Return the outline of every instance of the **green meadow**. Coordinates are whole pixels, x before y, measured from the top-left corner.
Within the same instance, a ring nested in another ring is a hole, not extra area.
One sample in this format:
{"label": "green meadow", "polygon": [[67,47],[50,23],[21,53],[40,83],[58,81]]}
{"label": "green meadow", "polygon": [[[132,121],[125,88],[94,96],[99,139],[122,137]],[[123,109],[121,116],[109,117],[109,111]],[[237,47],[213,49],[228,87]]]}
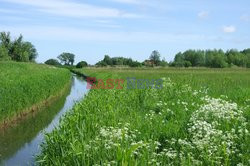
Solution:
{"label": "green meadow", "polygon": [[0,62],[0,124],[7,123],[12,120],[32,110],[35,111],[35,108],[50,102],[48,99],[53,99],[50,97],[56,96],[60,93],[65,89],[67,84],[69,85],[71,76],[69,71],[65,69],[60,69],[52,67],[45,65],[40,65],[33,63],[2,62]]}
{"label": "green meadow", "polygon": [[156,165],[250,165],[250,122],[250,69],[206,69],[148,68],[133,69],[129,68],[87,68],[85,69],[76,69],[76,71],[98,79],[125,79],[130,76],[139,79],[163,79],[163,85],[161,89],[127,89],[127,81],[123,85],[123,89],[92,89],[84,99],[73,108],[62,120],[59,127],[51,133],[46,135],[46,140],[42,145],[42,152],[37,158],[37,164],[43,165]]}

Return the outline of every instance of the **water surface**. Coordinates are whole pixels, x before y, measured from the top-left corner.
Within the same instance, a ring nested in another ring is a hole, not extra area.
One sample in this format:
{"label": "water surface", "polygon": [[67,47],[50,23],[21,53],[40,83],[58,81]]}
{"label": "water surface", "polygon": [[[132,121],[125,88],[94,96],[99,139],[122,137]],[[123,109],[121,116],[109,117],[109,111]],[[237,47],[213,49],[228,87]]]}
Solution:
{"label": "water surface", "polygon": [[8,128],[4,130],[0,130],[0,165],[14,166],[19,165],[34,165],[34,156],[40,153],[40,146],[44,139],[44,132],[51,132],[54,128],[58,126],[60,118],[68,111],[73,107],[75,103],[82,99],[87,92],[88,92],[86,82],[81,78],[73,75],[72,81],[72,85],[65,94],[56,101],[50,106],[30,115],[26,118],[14,126]]}

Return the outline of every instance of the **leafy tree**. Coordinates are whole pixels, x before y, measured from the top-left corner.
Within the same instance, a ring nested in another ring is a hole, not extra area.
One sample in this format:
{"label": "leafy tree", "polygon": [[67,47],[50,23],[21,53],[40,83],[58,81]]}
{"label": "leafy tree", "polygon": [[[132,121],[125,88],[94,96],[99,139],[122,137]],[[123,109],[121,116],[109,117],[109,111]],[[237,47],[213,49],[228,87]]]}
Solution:
{"label": "leafy tree", "polygon": [[8,51],[4,46],[0,45],[0,61],[3,61],[10,60],[10,57],[8,55]]}
{"label": "leafy tree", "polygon": [[56,66],[60,66],[61,65],[57,59],[50,59],[46,61],[45,64],[50,65]]}
{"label": "leafy tree", "polygon": [[28,52],[29,52],[29,61],[34,62],[38,55],[37,51],[33,44],[29,42],[25,42],[23,45],[24,49]]}
{"label": "leafy tree", "polygon": [[184,67],[184,61],[185,63],[184,55],[180,52],[176,54],[174,60],[174,62],[170,64],[172,65],[170,66],[179,67]]}
{"label": "leafy tree", "polygon": [[65,53],[65,52],[61,54],[58,56],[58,59],[62,62],[60,63],[64,63],[64,65],[73,65],[74,61],[75,55],[71,53]]}
{"label": "leafy tree", "polygon": [[250,68],[250,54],[245,55],[247,56],[247,60],[246,65],[247,68]]}
{"label": "leafy tree", "polygon": [[10,55],[10,53],[9,53],[11,49],[12,45],[11,37],[10,36],[10,32],[1,32],[0,35],[0,41],[1,47],[3,47],[7,50],[7,54]]}
{"label": "leafy tree", "polygon": [[96,63],[96,66],[103,67],[107,66],[107,63],[103,61],[99,61],[101,62]]}
{"label": "leafy tree", "polygon": [[184,67],[188,68],[189,67],[193,66],[192,65],[190,61],[184,61],[183,63]]}
{"label": "leafy tree", "polygon": [[250,54],[250,48],[246,49],[244,49],[244,50],[240,52],[246,55],[249,54]]}
{"label": "leafy tree", "polygon": [[141,63],[136,61],[134,61],[130,58],[119,57],[115,57],[111,58],[107,55],[105,55],[103,60],[98,62],[98,63],[95,64],[98,66],[106,66],[108,65],[113,66],[120,65],[124,65],[132,67],[137,67],[141,66]]}
{"label": "leafy tree", "polygon": [[241,50],[242,55],[243,53],[246,59],[246,67],[250,68],[250,48],[246,49],[245,48],[242,52]]}
{"label": "leafy tree", "polygon": [[226,62],[224,57],[219,55],[215,55],[213,59],[213,63],[212,67],[217,68],[224,68],[228,66],[228,64]]}
{"label": "leafy tree", "polygon": [[227,51],[225,55],[227,56],[227,60],[229,64],[232,64],[237,66],[244,67],[246,66],[246,59],[247,61],[246,55],[245,55],[237,50],[236,49],[232,49],[228,51]]}
{"label": "leafy tree", "polygon": [[149,59],[154,61],[154,63],[158,66],[160,63],[160,56],[161,56],[159,52],[156,50],[154,50],[151,54]]}
{"label": "leafy tree", "polygon": [[79,62],[76,66],[76,68],[81,68],[89,66],[87,65],[89,64],[85,61],[83,61]]}
{"label": "leafy tree", "polygon": [[105,55],[104,59],[102,60],[108,65],[113,65],[112,60],[108,55]]}
{"label": "leafy tree", "polygon": [[199,50],[195,51],[197,50],[188,50],[183,53],[183,57],[185,61],[189,61],[190,62],[192,66],[204,66],[205,60],[204,51]]}
{"label": "leafy tree", "polygon": [[23,42],[22,40],[22,36],[19,37],[19,38],[14,41],[12,51],[11,50],[12,54],[12,59],[16,61],[28,62],[31,61],[29,62],[34,62],[37,56],[37,52],[34,46],[29,42]]}
{"label": "leafy tree", "polygon": [[128,65],[131,67],[142,67],[142,63],[135,61],[132,62]]}
{"label": "leafy tree", "polygon": [[220,49],[221,50],[216,50],[216,49],[214,50],[207,50],[205,53],[205,63],[207,67],[220,68],[224,68],[228,66],[227,59],[224,52]]}
{"label": "leafy tree", "polygon": [[164,67],[168,66],[168,63],[165,59],[164,57],[160,63],[160,66]]}
{"label": "leafy tree", "polygon": [[[34,62],[38,54],[34,46],[29,42],[27,42],[23,41],[23,38],[21,34],[17,39],[16,39],[13,41],[11,41],[10,33],[8,32],[1,32],[0,35],[0,42],[1,52],[5,52],[0,54],[4,54],[5,54],[5,57],[6,57],[6,53],[10,57],[8,58],[4,58],[5,59],[11,59],[15,61],[21,61],[26,62],[30,61]],[[0,55],[2,56],[4,55]]]}

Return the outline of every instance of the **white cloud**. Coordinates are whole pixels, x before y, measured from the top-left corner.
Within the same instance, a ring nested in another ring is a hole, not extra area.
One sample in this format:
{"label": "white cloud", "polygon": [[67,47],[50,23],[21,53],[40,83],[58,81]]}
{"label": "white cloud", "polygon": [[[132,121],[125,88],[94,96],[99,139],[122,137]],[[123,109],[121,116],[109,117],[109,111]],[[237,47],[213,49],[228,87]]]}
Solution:
{"label": "white cloud", "polygon": [[113,8],[106,8],[87,4],[83,3],[72,2],[64,0],[0,0],[7,2],[22,5],[33,6],[38,11],[62,16],[79,17],[99,17],[101,18],[110,17],[114,18],[119,17],[129,18],[140,17],[139,15],[127,12]]}
{"label": "white cloud", "polygon": [[236,31],[236,27],[231,25],[229,26],[224,26],[223,28],[223,32],[228,33],[232,33]]}
{"label": "white cloud", "polygon": [[122,3],[133,4],[138,4],[142,3],[138,0],[112,0],[110,1]]}
{"label": "white cloud", "polygon": [[107,0],[109,1],[117,3],[127,4],[130,5],[134,5],[138,6],[142,9],[144,10],[148,8],[153,8],[159,10],[157,11],[162,10],[166,10],[166,4],[165,0]]}
{"label": "white cloud", "polygon": [[11,14],[19,14],[23,12],[20,11],[13,10],[9,9],[6,9],[0,8],[0,13]]}
{"label": "white cloud", "polygon": [[202,19],[204,19],[208,17],[209,13],[210,12],[204,11],[202,11],[198,13],[198,17]]}
{"label": "white cloud", "polygon": [[243,15],[239,18],[243,21],[248,22],[250,21],[250,15],[246,14]]}
{"label": "white cloud", "polygon": [[166,33],[146,32],[142,32],[134,31],[136,32],[112,31],[96,30],[76,28],[67,27],[45,26],[20,26],[16,27],[10,26],[0,26],[0,31],[10,31],[14,36],[18,36],[21,32],[26,39],[57,41],[70,41],[87,42],[91,41],[98,42],[137,42],[144,43],[142,42],[157,43],[173,43],[171,42],[179,43],[179,41],[204,41],[211,40],[211,36],[209,37],[204,35],[196,34],[176,34]]}

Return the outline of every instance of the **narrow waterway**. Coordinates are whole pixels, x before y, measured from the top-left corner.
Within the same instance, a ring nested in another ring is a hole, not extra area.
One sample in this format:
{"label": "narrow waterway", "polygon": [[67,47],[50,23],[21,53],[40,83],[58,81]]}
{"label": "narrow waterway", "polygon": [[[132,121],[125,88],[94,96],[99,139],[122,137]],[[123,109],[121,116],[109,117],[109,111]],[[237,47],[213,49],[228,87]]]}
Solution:
{"label": "narrow waterway", "polygon": [[73,75],[71,88],[69,88],[65,95],[61,97],[50,106],[41,110],[36,113],[31,115],[27,118],[14,126],[8,128],[0,131],[0,165],[12,166],[27,165],[34,165],[34,158],[40,151],[40,146],[44,139],[44,132],[50,132],[56,127],[57,127],[62,116],[73,107],[75,103],[84,98],[85,94],[88,92],[86,82],[81,78]]}

